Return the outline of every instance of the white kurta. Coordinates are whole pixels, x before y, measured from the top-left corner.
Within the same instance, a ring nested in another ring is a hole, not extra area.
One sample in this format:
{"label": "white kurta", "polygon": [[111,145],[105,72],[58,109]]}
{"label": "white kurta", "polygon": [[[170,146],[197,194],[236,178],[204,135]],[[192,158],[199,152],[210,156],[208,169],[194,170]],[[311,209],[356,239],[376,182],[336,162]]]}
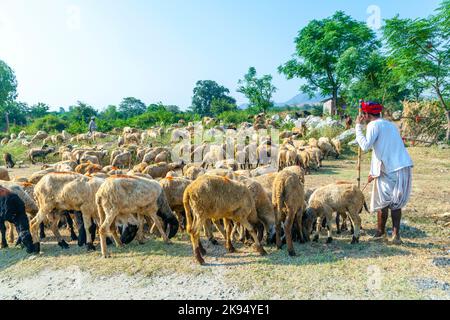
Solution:
{"label": "white kurta", "polygon": [[413,162],[406,149],[398,129],[393,123],[383,119],[379,119],[369,123],[367,127],[367,133],[364,137],[363,130],[363,126],[359,124],[356,127],[356,135],[358,143],[364,152],[373,149],[370,175],[376,178],[373,188],[371,203],[371,211],[374,212],[387,207],[394,210],[403,208],[408,201],[411,193]]}

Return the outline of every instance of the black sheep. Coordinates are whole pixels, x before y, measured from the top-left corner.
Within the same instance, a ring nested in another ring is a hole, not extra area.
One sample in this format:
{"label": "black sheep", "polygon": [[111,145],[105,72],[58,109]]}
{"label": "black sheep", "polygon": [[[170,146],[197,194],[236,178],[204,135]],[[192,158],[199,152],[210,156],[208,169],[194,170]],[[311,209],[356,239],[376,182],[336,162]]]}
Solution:
{"label": "black sheep", "polygon": [[27,253],[39,252],[39,248],[34,246],[30,232],[28,218],[25,211],[25,204],[17,195],[4,188],[0,187],[0,221],[1,243],[1,248],[7,248],[5,221],[9,222],[15,225],[21,243],[25,246]]}

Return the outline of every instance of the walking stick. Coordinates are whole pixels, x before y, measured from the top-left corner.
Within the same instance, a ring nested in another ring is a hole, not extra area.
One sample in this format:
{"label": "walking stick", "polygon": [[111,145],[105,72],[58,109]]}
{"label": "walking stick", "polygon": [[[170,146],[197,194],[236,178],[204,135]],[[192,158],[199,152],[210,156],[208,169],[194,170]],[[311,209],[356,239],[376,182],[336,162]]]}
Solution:
{"label": "walking stick", "polygon": [[[357,165],[358,179],[357,177],[358,186],[359,190],[361,187],[361,166],[362,154],[362,150],[360,146],[358,144],[358,156]],[[362,98],[359,102],[359,116],[361,116],[362,112],[362,103],[363,101]]]}

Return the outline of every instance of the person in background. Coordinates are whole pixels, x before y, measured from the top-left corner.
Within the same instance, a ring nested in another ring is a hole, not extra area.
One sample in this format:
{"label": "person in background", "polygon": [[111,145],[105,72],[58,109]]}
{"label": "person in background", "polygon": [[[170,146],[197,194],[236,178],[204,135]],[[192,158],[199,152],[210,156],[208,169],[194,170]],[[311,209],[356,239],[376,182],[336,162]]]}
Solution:
{"label": "person in background", "polygon": [[[413,163],[411,158],[406,149],[399,131],[395,124],[382,118],[381,114],[383,110],[383,106],[377,103],[369,102],[362,102],[362,113],[357,117],[356,124],[356,138],[358,143],[362,150],[366,152],[373,148],[371,165],[368,183],[375,181],[372,192],[371,207],[371,212],[377,212],[378,224],[377,232],[374,237],[375,240],[386,238],[386,224],[390,209],[393,225],[393,233],[392,244],[401,244],[400,230],[402,210],[406,205],[410,198],[412,185],[412,173]],[[363,133],[363,124],[367,124],[366,136]]]}
{"label": "person in background", "polygon": [[91,119],[88,126],[89,132],[90,137],[95,140],[95,139],[94,135],[97,130],[97,126],[95,121],[95,117],[91,117]]}

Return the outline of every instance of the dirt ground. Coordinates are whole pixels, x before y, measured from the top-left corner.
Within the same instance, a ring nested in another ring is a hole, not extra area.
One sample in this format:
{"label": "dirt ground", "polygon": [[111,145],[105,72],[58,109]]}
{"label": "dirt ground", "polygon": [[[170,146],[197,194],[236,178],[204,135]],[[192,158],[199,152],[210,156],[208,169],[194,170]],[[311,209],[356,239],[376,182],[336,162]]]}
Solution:
{"label": "dirt ground", "polygon": [[[450,299],[450,150],[417,147],[408,149],[415,163],[412,199],[405,210],[402,227],[403,245],[398,246],[370,241],[370,236],[374,233],[375,219],[374,214],[362,213],[364,232],[359,245],[350,245],[351,234],[334,235],[335,242],[325,245],[325,233],[317,243],[296,244],[297,257],[288,257],[286,249],[279,251],[267,246],[268,256],[260,257],[250,248],[237,243],[238,253],[227,254],[224,247],[207,244],[206,266],[198,266],[194,262],[188,237],[184,234],[178,234],[172,245],[166,245],[159,239],[150,238],[144,245],[133,243],[122,249],[111,248],[114,257],[106,260],[101,258],[99,250],[89,253],[72,242],[70,249],[64,251],[57,246],[50,236],[42,245],[42,253],[38,256],[29,256],[17,247],[0,251],[0,299],[223,299]],[[356,180],[354,155],[343,159],[324,161],[325,167],[320,172],[306,177],[306,188],[322,186],[337,180]],[[39,167],[13,169],[10,175],[15,177],[28,176]],[[363,165],[364,177],[368,171],[369,158],[366,154]],[[370,198],[370,190],[366,190],[366,200]]]}

